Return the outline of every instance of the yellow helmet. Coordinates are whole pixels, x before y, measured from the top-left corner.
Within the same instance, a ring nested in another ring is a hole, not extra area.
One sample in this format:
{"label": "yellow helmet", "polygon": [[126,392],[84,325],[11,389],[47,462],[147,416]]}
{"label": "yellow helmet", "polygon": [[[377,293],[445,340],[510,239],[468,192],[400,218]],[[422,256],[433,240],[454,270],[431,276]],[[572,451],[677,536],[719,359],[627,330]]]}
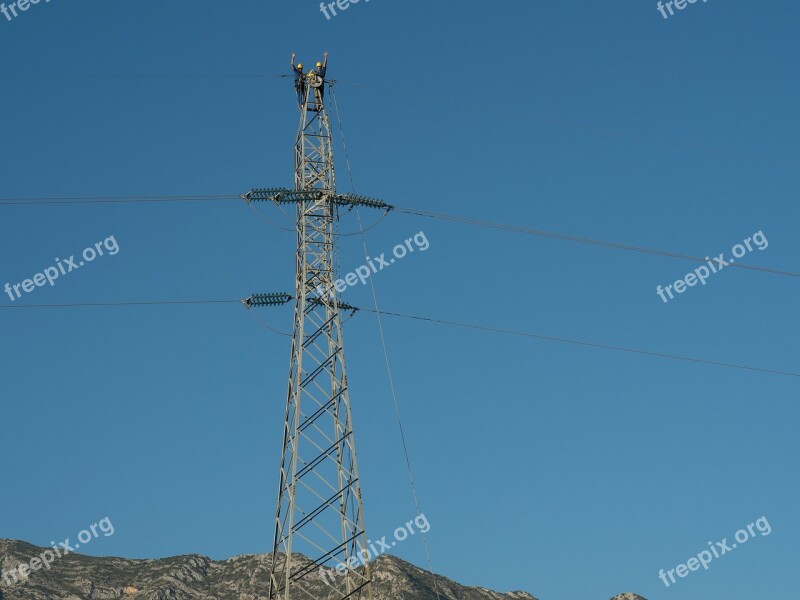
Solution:
{"label": "yellow helmet", "polygon": [[317,62],[316,65],[317,67],[321,67],[323,66],[321,62]]}
{"label": "yellow helmet", "polygon": [[303,65],[302,63],[298,63],[297,68],[301,70],[303,69]]}

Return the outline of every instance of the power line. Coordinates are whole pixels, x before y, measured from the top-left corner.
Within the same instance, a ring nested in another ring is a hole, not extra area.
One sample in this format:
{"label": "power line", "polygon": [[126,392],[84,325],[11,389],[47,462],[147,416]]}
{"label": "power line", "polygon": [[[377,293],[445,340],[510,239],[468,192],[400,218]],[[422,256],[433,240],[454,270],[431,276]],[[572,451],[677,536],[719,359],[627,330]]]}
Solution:
{"label": "power line", "polygon": [[[246,204],[259,218],[263,220],[272,227],[278,230],[285,232],[295,232],[297,228],[290,228],[281,226],[274,222],[261,211],[256,208],[252,203],[248,202]],[[283,212],[282,207],[278,206]]]}
{"label": "power line", "polygon": [[175,305],[191,305],[214,304],[241,303],[241,299],[233,300],[191,300],[169,301],[123,301],[99,303],[74,303],[52,304],[40,304],[0,305],[0,309],[27,309],[50,308],[71,308],[94,307],[113,307],[136,306]]}
{"label": "power line", "polygon": [[212,201],[241,199],[241,195],[162,195],[120,196],[106,196],[84,197],[80,196],[68,197],[62,197],[0,198],[0,205],[46,205],[69,204],[100,204],[133,203],[181,202]]}
{"label": "power line", "polygon": [[[530,332],[479,325],[395,312],[381,311],[381,314],[402,318],[415,320],[450,326],[503,334],[525,337],[570,344],[649,356],[690,362],[778,375],[782,375],[800,378],[800,372],[790,372],[756,367],[700,358],[656,352],[638,349],[559,337],[543,335]],[[370,309],[360,309],[366,312],[376,312]]]}
{"label": "power line", "polygon": [[21,79],[36,80],[59,79],[261,79],[284,78],[292,76],[287,74],[261,74],[239,75],[201,74],[112,74],[67,74],[57,75],[43,74],[39,75],[23,74],[0,74],[0,79]]}
{"label": "power line", "polygon": [[[400,410],[382,322],[374,279],[370,277],[370,284],[379,334],[390,388],[401,440],[404,452],[411,489],[417,515],[419,516],[423,514],[419,500]],[[338,105],[336,98],[334,86],[330,86],[343,148],[344,150],[352,194],[356,194],[354,180]],[[438,585],[434,572],[426,534],[422,533],[422,540],[428,563],[429,571],[432,575],[437,599],[440,600]],[[365,236],[366,231],[362,224],[359,207],[355,205],[355,211],[359,229],[365,260],[369,261],[369,253]],[[389,213],[385,211],[384,216]]]}
{"label": "power line", "polygon": [[[406,214],[469,225],[574,242],[611,248],[621,250],[680,259],[703,263],[709,262],[707,258],[670,251],[603,240],[568,234],[501,223],[480,219],[407,207],[395,206],[393,210]],[[112,203],[146,203],[239,200],[242,195],[234,194],[221,195],[193,196],[184,195],[80,197],[0,198],[0,205],[83,204]],[[800,278],[800,273],[739,263],[729,263],[728,266],[740,269],[755,271],[796,278]],[[287,231],[294,231],[271,222],[260,211],[255,212],[275,228]],[[372,224],[365,231],[377,225],[387,215],[385,214]],[[359,234],[357,231],[352,233],[336,233],[343,237]]]}
{"label": "power line", "polygon": [[[800,372],[795,372],[757,367],[689,356],[657,352],[627,347],[546,335],[531,332],[467,323],[403,313],[380,310],[380,314],[406,319],[500,334],[517,336],[595,348],[689,362],[782,376],[800,377]],[[215,300],[152,301],[132,302],[124,301],[100,303],[86,303],[11,305],[0,305],[0,309],[72,308],[83,307],[93,308],[100,307],[153,306],[159,305],[241,304],[242,300],[219,299]],[[375,309],[358,308],[359,311],[377,313]]]}
{"label": "power line", "polygon": [[[534,229],[459,216],[433,212],[410,208],[394,207],[395,211],[403,213],[471,225],[551,238],[636,252],[707,263],[709,259],[675,252],[595,239],[549,231]],[[744,269],[800,278],[800,273],[730,262],[727,266]]]}
{"label": "power line", "polygon": [[273,333],[282,336],[291,338],[293,336],[289,333],[286,333],[276,329],[269,324],[268,322],[258,315],[255,311],[249,310],[248,313],[252,315],[259,323],[261,325]]}

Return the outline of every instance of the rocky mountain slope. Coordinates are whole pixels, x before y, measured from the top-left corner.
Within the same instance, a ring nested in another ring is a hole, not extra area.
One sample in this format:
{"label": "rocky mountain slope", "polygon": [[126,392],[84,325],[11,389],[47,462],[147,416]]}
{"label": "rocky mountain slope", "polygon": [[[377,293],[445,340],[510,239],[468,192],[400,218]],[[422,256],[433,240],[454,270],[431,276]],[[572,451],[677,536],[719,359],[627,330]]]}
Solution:
{"label": "rocky mountain slope", "polygon": [[[13,540],[0,540],[0,600],[266,600],[269,563],[269,555],[249,555],[237,556],[224,561],[214,561],[198,554],[153,560],[140,560],[113,558],[95,558],[73,553],[55,560],[49,570],[41,567],[24,580],[14,581],[19,563],[28,563],[48,549]],[[433,577],[427,572],[392,556],[384,555],[375,560],[373,574],[375,600],[437,600],[437,589],[441,600],[537,600],[526,592],[499,593],[484,588],[466,587],[441,576]],[[315,599],[323,600],[327,597],[325,582],[316,575],[309,584],[309,590]],[[646,600],[638,595],[626,593],[611,600]]]}

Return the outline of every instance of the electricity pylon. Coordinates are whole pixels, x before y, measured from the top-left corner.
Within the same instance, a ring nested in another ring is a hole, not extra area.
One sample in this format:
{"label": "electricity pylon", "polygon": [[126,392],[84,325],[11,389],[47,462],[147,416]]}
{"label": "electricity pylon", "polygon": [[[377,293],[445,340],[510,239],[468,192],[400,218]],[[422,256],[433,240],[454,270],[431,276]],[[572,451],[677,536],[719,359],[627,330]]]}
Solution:
{"label": "electricity pylon", "polygon": [[[308,74],[304,101],[300,106],[300,125],[295,144],[295,190],[280,188],[254,190],[242,196],[245,201],[267,201],[296,204],[296,233],[297,237],[294,321],[273,547],[268,595],[270,600],[372,599],[368,550],[345,364],[340,311],[353,308],[338,300],[334,269],[334,222],[340,205],[362,205],[390,210],[391,206],[367,197],[336,194],[331,129],[324,103],[324,82],[316,75]],[[271,296],[252,296],[247,307],[270,304]],[[340,565],[338,573],[328,571]]]}

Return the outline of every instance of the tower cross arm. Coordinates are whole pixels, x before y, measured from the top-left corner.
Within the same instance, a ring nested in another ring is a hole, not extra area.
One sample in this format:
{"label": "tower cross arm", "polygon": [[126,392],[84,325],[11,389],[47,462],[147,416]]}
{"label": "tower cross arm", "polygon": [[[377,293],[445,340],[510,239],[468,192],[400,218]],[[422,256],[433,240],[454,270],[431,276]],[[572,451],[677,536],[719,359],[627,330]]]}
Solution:
{"label": "tower cross arm", "polygon": [[[264,201],[274,202],[280,204],[319,200],[325,192],[318,190],[291,190],[287,188],[258,188],[249,191],[241,196],[246,203]],[[347,206],[363,206],[371,208],[382,209],[388,211],[395,207],[376,198],[353,194],[334,194],[330,197],[335,204]]]}
{"label": "tower cross arm", "polygon": [[374,198],[352,194],[341,194],[335,196],[334,200],[337,204],[344,205],[354,205],[363,206],[371,208],[382,209],[388,211],[392,210],[394,206],[386,203],[381,200]]}
{"label": "tower cross arm", "polygon": [[[275,306],[283,305],[295,298],[291,295],[286,293],[269,293],[265,294],[253,294],[249,297],[239,301],[247,308]],[[360,310],[359,308],[337,299],[336,305],[340,310],[349,311],[354,314]],[[310,299],[311,304],[325,306],[333,306],[329,301],[319,298]]]}
{"label": "tower cross arm", "polygon": [[276,306],[284,305],[293,299],[293,296],[287,293],[264,293],[260,294],[253,294],[247,298],[240,300],[241,303],[248,309],[255,307]]}
{"label": "tower cross arm", "polygon": [[286,188],[257,188],[249,191],[241,196],[246,203],[262,201],[267,201],[280,204],[287,203],[293,203],[311,200],[316,200],[321,197],[322,191],[318,190],[297,191]]}

